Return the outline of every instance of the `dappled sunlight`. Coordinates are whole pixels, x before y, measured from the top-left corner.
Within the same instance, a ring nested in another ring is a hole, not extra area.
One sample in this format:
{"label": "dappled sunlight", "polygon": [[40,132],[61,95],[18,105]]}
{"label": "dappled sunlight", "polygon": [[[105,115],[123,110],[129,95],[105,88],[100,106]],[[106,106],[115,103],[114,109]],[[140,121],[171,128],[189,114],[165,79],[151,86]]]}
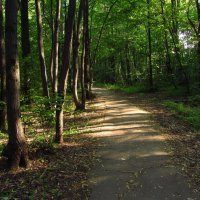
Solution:
{"label": "dappled sunlight", "polygon": [[[35,149],[32,145],[29,156],[30,160],[30,167],[26,169],[21,168],[15,171],[8,173],[5,169],[6,163],[6,159],[0,159],[0,184],[1,192],[6,194],[8,190],[13,190],[13,193],[16,197],[16,191],[19,198],[16,199],[29,199],[33,197],[36,199],[62,199],[66,197],[70,199],[81,199],[76,197],[79,195],[84,196],[87,191],[86,189],[87,185],[86,184],[87,172],[91,166],[93,158],[94,150],[94,143],[91,139],[74,135],[69,137],[64,137],[64,141],[62,145],[56,145],[52,148],[44,149],[44,147],[42,146]],[[57,192],[62,191],[63,196],[55,196],[55,190],[57,195]],[[14,199],[14,195],[13,198],[7,198],[10,199]]]}
{"label": "dappled sunlight", "polygon": [[[172,167],[169,167],[168,161],[170,156],[165,149],[166,136],[162,133],[160,129],[153,121],[149,112],[140,109],[130,102],[130,100],[123,97],[118,96],[111,92],[101,89],[97,89],[97,94],[99,92],[103,100],[101,104],[98,105],[100,109],[105,108],[105,113],[101,121],[103,123],[96,125],[91,123],[91,130],[84,133],[93,137],[97,137],[101,143],[99,153],[99,157],[101,158],[101,162],[97,163],[96,168],[91,173],[92,175],[90,181],[93,188],[92,199],[96,199],[98,196],[98,192],[101,191],[107,192],[106,198],[109,194],[112,196],[127,191],[127,181],[129,181],[131,177],[141,173],[141,170],[146,170],[148,175],[148,170],[153,169],[158,169],[161,171],[155,172],[155,178],[158,179],[165,170],[165,176],[170,177],[170,172],[176,173]],[[112,190],[116,192],[113,194],[108,188],[112,184]],[[149,182],[149,177],[146,178]]]}
{"label": "dappled sunlight", "polygon": [[148,142],[159,141],[165,141],[165,137],[161,136],[153,135],[153,136],[151,135],[147,132],[145,133],[141,135],[142,134],[138,134],[130,135],[132,134],[127,134],[126,137],[122,137],[116,138],[116,142],[121,143],[129,142],[129,141],[134,139],[135,142],[140,142],[144,143],[148,141]]}
{"label": "dappled sunlight", "polygon": [[136,156],[139,158],[144,157],[159,156],[166,156],[170,155],[166,152],[162,151],[154,151],[156,152],[151,152],[147,154],[140,155]]}
{"label": "dappled sunlight", "polygon": [[94,179],[90,179],[90,183],[94,184],[98,182],[99,183],[106,181],[107,179],[111,179],[110,178],[109,174],[108,176],[102,176],[94,177]]}
{"label": "dappled sunlight", "polygon": [[74,147],[81,146],[81,144],[76,142],[64,142],[62,145],[62,147]]}
{"label": "dappled sunlight", "polygon": [[[117,143],[121,142],[122,143],[132,139],[136,141],[152,141],[150,140],[159,141],[163,141],[165,137],[157,135],[159,130],[155,129],[155,125],[152,122],[151,117],[149,112],[139,109],[133,105],[131,105],[128,99],[122,98],[117,98],[111,93],[109,93],[104,89],[95,88],[96,92],[101,96],[101,102],[99,105],[98,103],[99,109],[105,108],[105,115],[101,125],[96,126],[91,124],[92,129],[92,135],[96,137],[102,138],[107,137],[114,137]],[[121,139],[117,138],[121,136]],[[106,99],[109,98],[109,101]]]}

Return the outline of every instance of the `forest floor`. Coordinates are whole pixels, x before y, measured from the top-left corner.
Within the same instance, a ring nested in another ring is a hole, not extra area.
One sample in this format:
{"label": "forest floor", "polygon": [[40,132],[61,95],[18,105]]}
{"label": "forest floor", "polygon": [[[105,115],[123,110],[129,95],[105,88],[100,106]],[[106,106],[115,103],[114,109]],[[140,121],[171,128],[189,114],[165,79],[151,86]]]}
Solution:
{"label": "forest floor", "polygon": [[[162,94],[156,93],[151,93],[143,95],[129,94],[98,88],[95,91],[98,97],[93,101],[88,103],[86,112],[76,112],[70,111],[65,113],[65,126],[64,143],[61,145],[54,145],[51,140],[53,131],[53,127],[49,129],[51,134],[34,120],[32,126],[34,126],[34,133],[26,133],[29,144],[30,169],[20,169],[14,172],[9,172],[5,170],[5,159],[0,156],[0,199],[4,200],[11,199],[52,199],[83,200],[90,199],[98,200],[102,199],[107,200],[117,199],[154,200],[168,199],[181,200],[196,200],[200,199],[198,191],[200,187],[200,145],[199,134],[191,130],[190,125],[177,119],[175,114],[170,112],[160,104],[165,98]],[[0,134],[0,152],[7,139],[7,135]]]}
{"label": "forest floor", "polygon": [[[5,200],[18,199],[23,200],[40,199],[42,200],[57,199],[78,200],[87,199],[89,194],[88,179],[88,172],[93,165],[96,159],[95,154],[98,143],[96,139],[82,134],[84,132],[90,132],[90,122],[95,120],[95,125],[99,125],[101,123],[102,115],[102,111],[95,107],[95,101],[88,103],[86,112],[66,112],[64,118],[64,125],[65,129],[64,134],[64,141],[62,145],[57,145],[52,142],[54,131],[54,127],[46,129],[34,119],[34,123],[30,125],[35,132],[30,131],[30,128],[27,128],[26,135],[29,145],[29,149],[30,167],[27,169],[20,168],[18,171],[6,171],[6,159],[0,156],[0,199]],[[7,143],[7,136],[4,134],[0,134],[0,148]],[[31,113],[25,113],[25,114],[32,115]]]}
{"label": "forest floor", "polygon": [[105,109],[104,119],[100,130],[93,131],[93,137],[98,138],[101,145],[98,152],[101,161],[94,167],[90,173],[90,180],[92,191],[90,200],[108,200],[121,199],[129,200],[133,199],[138,200],[159,200],[163,199],[176,200],[194,200],[200,199],[198,191],[199,187],[199,140],[196,138],[198,134],[191,132],[189,125],[176,119],[173,115],[161,106],[155,99],[160,100],[161,97],[154,94],[146,94],[145,96],[135,95],[126,95],[126,93],[109,91],[105,89],[96,89],[97,93],[101,100],[101,107]]}

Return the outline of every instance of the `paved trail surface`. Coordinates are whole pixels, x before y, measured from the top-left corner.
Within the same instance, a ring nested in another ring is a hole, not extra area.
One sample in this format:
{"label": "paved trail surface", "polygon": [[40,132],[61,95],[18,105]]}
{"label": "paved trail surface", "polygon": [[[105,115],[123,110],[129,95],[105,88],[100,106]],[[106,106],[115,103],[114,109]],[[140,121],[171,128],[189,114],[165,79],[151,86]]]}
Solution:
{"label": "paved trail surface", "polygon": [[96,132],[92,134],[101,140],[102,145],[99,149],[99,154],[101,161],[91,170],[90,179],[92,189],[91,200],[116,200],[120,199],[125,200],[199,200],[198,195],[193,193],[189,187],[185,178],[181,175],[180,170],[170,164],[170,157],[166,150],[165,136],[161,132],[158,125],[157,125],[152,121],[150,113],[135,106],[131,100],[127,100],[127,97],[114,92],[108,91],[104,89],[96,89],[97,95],[101,98],[101,102],[99,106],[106,108],[105,117],[103,121],[102,127],[96,129]]}

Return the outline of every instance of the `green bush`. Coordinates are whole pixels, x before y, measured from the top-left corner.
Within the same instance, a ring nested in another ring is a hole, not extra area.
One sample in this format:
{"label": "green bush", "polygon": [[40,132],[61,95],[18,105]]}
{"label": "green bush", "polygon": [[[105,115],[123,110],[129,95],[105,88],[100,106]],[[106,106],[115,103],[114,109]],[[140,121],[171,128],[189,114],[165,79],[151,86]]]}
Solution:
{"label": "green bush", "polygon": [[[51,109],[50,104],[55,105],[51,102],[50,102],[49,98],[41,96],[35,96],[34,98],[34,102],[35,106],[33,108],[32,112],[37,115],[38,119],[39,119],[41,124],[44,125],[53,125],[55,124],[55,120],[54,115],[55,109],[53,106]],[[51,101],[55,101],[54,99]]]}

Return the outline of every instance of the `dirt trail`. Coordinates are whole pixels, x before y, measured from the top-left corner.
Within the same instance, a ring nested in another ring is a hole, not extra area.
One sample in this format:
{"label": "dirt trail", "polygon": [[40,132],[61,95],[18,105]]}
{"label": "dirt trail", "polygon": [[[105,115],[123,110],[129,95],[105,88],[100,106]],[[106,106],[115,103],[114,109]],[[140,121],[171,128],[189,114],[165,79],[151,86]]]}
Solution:
{"label": "dirt trail", "polygon": [[104,89],[96,89],[98,96],[101,97],[101,106],[106,108],[105,117],[103,121],[103,125],[94,132],[93,135],[101,140],[102,145],[99,149],[99,154],[101,161],[91,170],[90,179],[92,189],[91,200],[115,200],[119,199],[128,200],[196,200],[200,199],[189,187],[186,180],[177,168],[170,164],[170,157],[166,149],[165,137],[161,132],[158,125],[153,122],[151,118],[151,113],[134,106],[126,97]]}

